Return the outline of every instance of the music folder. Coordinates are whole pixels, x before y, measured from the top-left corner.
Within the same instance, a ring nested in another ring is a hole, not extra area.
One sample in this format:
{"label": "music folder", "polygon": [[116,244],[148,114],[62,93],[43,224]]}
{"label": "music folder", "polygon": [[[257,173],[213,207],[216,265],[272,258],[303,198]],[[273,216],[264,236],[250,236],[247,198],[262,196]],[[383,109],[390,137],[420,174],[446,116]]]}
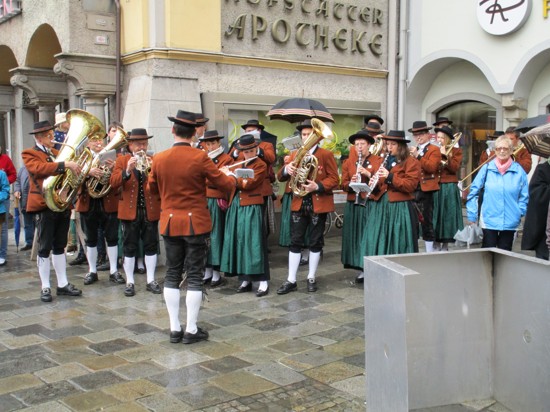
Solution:
{"label": "music folder", "polygon": [[99,154],[99,162],[101,166],[105,165],[106,161],[109,160],[116,161],[116,150],[112,149],[114,150],[109,150],[103,153]]}
{"label": "music folder", "polygon": [[355,182],[351,182],[349,185],[349,187],[353,189],[356,193],[365,192],[369,193],[372,191],[368,184],[364,183]]}
{"label": "music folder", "polygon": [[239,168],[235,170],[235,175],[239,178],[245,178],[249,179],[254,178],[254,170],[252,169]]}

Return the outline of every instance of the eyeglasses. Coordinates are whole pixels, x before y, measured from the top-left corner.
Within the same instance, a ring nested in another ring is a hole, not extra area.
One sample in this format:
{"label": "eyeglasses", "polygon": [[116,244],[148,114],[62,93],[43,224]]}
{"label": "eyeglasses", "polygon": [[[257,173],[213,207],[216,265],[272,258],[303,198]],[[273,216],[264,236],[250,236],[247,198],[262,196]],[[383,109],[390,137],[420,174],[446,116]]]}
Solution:
{"label": "eyeglasses", "polygon": [[511,149],[507,147],[497,147],[496,146],[495,151],[508,151]]}

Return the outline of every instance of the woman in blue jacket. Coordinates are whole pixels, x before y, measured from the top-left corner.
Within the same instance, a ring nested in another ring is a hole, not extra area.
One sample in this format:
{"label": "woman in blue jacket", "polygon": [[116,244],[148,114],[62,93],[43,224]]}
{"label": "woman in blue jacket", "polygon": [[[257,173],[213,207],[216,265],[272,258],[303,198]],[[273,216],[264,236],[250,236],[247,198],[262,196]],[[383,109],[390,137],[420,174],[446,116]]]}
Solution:
{"label": "woman in blue jacket", "polygon": [[495,247],[507,250],[512,250],[515,232],[520,223],[521,217],[525,215],[529,196],[527,176],[522,167],[512,159],[512,142],[507,136],[501,136],[495,142],[495,150],[496,158],[484,166],[479,172],[471,186],[467,202],[467,211],[468,221],[472,224],[478,221],[478,199],[480,191],[484,189],[483,201],[481,206],[480,225],[483,230],[483,240],[482,247]]}

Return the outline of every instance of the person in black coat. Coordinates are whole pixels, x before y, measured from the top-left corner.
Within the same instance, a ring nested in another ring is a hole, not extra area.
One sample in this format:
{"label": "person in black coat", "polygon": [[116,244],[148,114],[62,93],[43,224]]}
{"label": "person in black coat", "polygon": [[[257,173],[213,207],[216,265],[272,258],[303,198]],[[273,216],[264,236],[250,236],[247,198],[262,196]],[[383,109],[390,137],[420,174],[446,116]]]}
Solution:
{"label": "person in black coat", "polygon": [[522,242],[521,246],[522,250],[534,250],[537,258],[549,260],[549,249],[546,242],[545,223],[547,221],[550,199],[550,161],[545,161],[538,165],[531,179],[529,186],[529,201],[525,218]]}

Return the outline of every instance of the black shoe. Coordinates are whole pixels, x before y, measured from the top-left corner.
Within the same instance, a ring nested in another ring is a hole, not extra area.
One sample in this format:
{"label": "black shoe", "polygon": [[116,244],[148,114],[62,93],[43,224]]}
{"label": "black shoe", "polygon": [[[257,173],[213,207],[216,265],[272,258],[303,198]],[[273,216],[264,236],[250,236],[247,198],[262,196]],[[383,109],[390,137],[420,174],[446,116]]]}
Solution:
{"label": "black shoe", "polygon": [[185,344],[190,344],[198,342],[203,340],[207,340],[209,336],[208,332],[201,329],[202,328],[197,328],[197,332],[193,334],[184,331],[182,341]]}
{"label": "black shoe", "polygon": [[355,283],[358,284],[363,284],[364,282],[364,276],[360,277],[361,273],[357,275],[355,279]]}
{"label": "black shoe", "polygon": [[242,284],[236,289],[236,293],[241,293],[248,292],[252,291],[252,282],[247,282],[249,283],[245,286],[242,286]]}
{"label": "black shoe", "polygon": [[277,294],[280,295],[286,294],[292,291],[298,290],[297,289],[297,283],[293,282],[285,281],[282,285],[277,291]]}
{"label": "black shoe", "polygon": [[146,269],[144,268],[137,268],[135,272],[137,272],[139,274],[144,274],[146,273]]}
{"label": "black shoe", "polygon": [[183,328],[179,331],[171,331],[170,334],[170,342],[173,343],[177,343],[181,342],[184,334]]}
{"label": "black shoe", "polygon": [[56,293],[57,295],[78,296],[82,295],[82,290],[78,289],[73,285],[69,283],[67,285],[61,288],[57,287]]}
{"label": "black shoe", "polygon": [[135,294],[135,289],[134,284],[130,283],[128,283],[124,291],[124,295],[128,297],[134,296]]}
{"label": "black shoe", "polygon": [[210,286],[210,288],[215,288],[224,284],[225,284],[225,278],[223,277],[219,277],[221,278],[216,281],[211,281]]}
{"label": "black shoe", "polygon": [[94,283],[98,281],[98,277],[97,273],[91,272],[87,274],[86,275],[84,279],[84,285],[89,285]]}
{"label": "black shoe", "polygon": [[32,245],[26,245],[19,250],[24,251],[30,250],[32,249]]}
{"label": "black shoe", "polygon": [[211,283],[212,279],[212,277],[205,279],[203,279],[203,285],[207,285],[207,284]]}
{"label": "black shoe", "polygon": [[315,279],[308,279],[307,282],[307,291],[310,292],[315,292],[318,290],[317,285]]}
{"label": "black shoe", "polygon": [[53,297],[52,299],[51,289],[49,288],[43,288],[41,292],[41,296],[40,298],[42,302],[52,302]]}
{"label": "black shoe", "polygon": [[72,266],[76,265],[80,265],[86,262],[87,262],[86,256],[84,254],[80,255],[79,253],[75,259],[68,263]]}
{"label": "black shoe", "polygon": [[265,291],[258,290],[256,291],[256,295],[257,297],[261,297],[266,296],[269,292],[269,285]]}
{"label": "black shoe", "polygon": [[157,281],[153,281],[147,284],[146,289],[146,290],[151,292],[154,294],[161,294],[162,292],[161,288]]}
{"label": "black shoe", "polygon": [[299,266],[304,266],[309,264],[309,259],[301,258],[300,261]]}
{"label": "black shoe", "polygon": [[114,274],[110,274],[109,278],[111,282],[119,284],[123,284],[125,283],[125,279],[123,278],[119,272],[115,272]]}
{"label": "black shoe", "polygon": [[110,265],[109,261],[103,261],[103,262],[97,265],[97,270],[100,271],[105,271],[110,270]]}

